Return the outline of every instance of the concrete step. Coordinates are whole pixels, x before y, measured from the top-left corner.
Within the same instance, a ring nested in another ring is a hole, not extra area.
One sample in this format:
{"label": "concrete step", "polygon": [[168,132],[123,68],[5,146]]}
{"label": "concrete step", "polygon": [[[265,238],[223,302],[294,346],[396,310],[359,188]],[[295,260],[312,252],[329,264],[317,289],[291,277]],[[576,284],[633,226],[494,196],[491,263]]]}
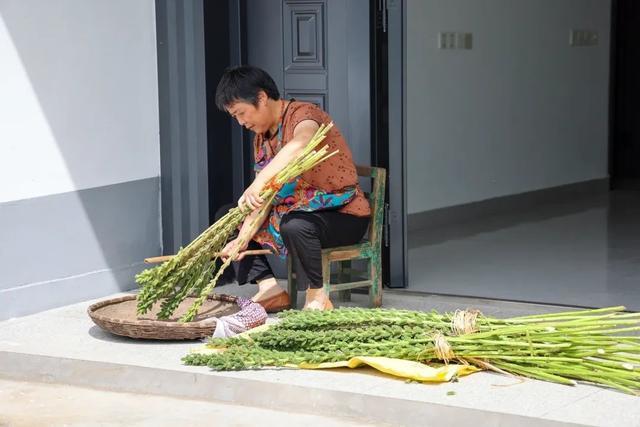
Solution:
{"label": "concrete step", "polygon": [[33,426],[62,427],[97,426],[122,427],[184,427],[213,425],[223,427],[285,426],[354,427],[385,426],[385,424],[372,424],[370,420],[363,421],[258,408],[207,401],[189,400],[135,393],[121,393],[84,388],[66,385],[0,380],[0,426],[22,427]]}
{"label": "concrete step", "polygon": [[321,414],[395,425],[418,426],[432,425],[447,426],[547,426],[592,425],[640,426],[640,407],[638,398],[602,388],[584,385],[571,387],[530,380],[524,381],[492,373],[478,373],[461,379],[457,383],[435,384],[409,383],[369,369],[343,369],[318,371],[282,369],[230,372],[212,372],[208,368],[183,366],[180,359],[192,348],[200,346],[200,342],[157,342],[133,340],[112,335],[95,326],[86,314],[86,308],[95,300],[82,303],[0,323],[0,376],[13,380],[58,383],[113,391],[158,395],[168,397],[210,401],[311,414]]}

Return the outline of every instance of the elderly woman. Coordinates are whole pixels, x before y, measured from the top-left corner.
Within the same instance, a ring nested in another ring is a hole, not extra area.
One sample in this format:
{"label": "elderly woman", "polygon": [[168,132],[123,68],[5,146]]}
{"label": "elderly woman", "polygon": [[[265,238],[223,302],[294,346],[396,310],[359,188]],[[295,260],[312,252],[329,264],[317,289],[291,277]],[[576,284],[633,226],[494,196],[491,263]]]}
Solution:
{"label": "elderly woman", "polygon": [[[332,127],[322,144],[329,145],[329,150],[340,152],[281,188],[266,216],[258,221],[260,228],[252,229],[250,225],[257,216],[263,200],[258,196],[266,183],[295,158],[304,149],[320,126],[331,122],[332,118],[315,104],[281,99],[274,80],[263,70],[248,65],[227,69],[219,82],[216,93],[216,104],[221,110],[226,111],[241,125],[255,134],[253,144],[255,179],[238,200],[238,206],[252,209],[253,213],[244,221],[237,238],[229,242],[222,252],[225,258],[243,237],[251,243],[237,249],[241,251],[267,246],[281,256],[290,255],[297,275],[298,290],[306,291],[305,309],[333,309],[331,302],[322,289],[321,248],[355,244],[363,237],[369,223],[370,207],[358,183],[356,170],[349,147],[337,126]],[[238,283],[257,283],[258,291],[253,299],[271,312],[287,308],[290,304],[288,292],[279,287],[265,256],[246,256],[241,252],[237,259]]]}

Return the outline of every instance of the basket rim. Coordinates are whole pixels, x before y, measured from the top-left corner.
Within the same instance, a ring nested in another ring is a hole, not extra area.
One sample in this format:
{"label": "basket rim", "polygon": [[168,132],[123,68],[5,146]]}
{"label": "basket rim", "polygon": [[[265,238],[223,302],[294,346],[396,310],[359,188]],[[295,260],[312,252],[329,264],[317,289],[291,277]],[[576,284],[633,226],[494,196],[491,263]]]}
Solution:
{"label": "basket rim", "polygon": [[[174,329],[211,327],[217,323],[216,317],[210,317],[197,321],[182,323],[176,321],[152,320],[143,320],[117,319],[96,313],[97,310],[107,306],[121,303],[127,301],[137,299],[137,293],[123,296],[111,298],[96,302],[87,308],[87,313],[95,322],[99,321],[111,323],[116,323],[121,325],[140,326],[151,326]],[[237,297],[228,295],[216,294],[212,294],[207,297],[208,300],[212,300],[228,302],[233,302],[237,301]]]}

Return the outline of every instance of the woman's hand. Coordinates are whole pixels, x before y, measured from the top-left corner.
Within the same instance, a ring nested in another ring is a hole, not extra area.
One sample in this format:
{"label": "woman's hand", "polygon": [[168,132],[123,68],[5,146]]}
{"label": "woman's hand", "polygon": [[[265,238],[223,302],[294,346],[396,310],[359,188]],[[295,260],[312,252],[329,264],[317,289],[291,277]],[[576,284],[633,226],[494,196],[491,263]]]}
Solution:
{"label": "woman's hand", "polygon": [[242,210],[248,209],[252,211],[260,207],[264,201],[259,195],[264,185],[261,181],[256,178],[253,183],[249,186],[238,200],[238,207]]}
{"label": "woman's hand", "polygon": [[314,120],[305,119],[296,125],[292,139],[286,143],[267,165],[261,170],[254,181],[244,193],[238,201],[238,206],[243,210],[247,208],[254,210],[258,208],[262,205],[263,201],[259,196],[260,190],[268,183],[282,170],[301,154],[313,137],[319,126]]}
{"label": "woman's hand", "polygon": [[238,256],[232,261],[239,261],[244,258],[245,251],[247,247],[247,242],[242,245],[239,239],[234,239],[226,244],[226,246],[220,252],[220,256],[222,260],[226,262],[227,260],[236,249],[238,250]]}

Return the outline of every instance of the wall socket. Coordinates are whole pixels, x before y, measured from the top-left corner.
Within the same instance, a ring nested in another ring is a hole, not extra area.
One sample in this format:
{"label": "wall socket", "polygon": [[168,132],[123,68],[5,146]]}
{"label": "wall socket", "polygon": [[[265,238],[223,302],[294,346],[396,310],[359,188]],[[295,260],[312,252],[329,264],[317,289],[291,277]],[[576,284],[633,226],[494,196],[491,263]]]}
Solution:
{"label": "wall socket", "polygon": [[467,50],[472,49],[473,45],[473,38],[472,33],[458,32],[439,32],[438,35],[438,49],[460,49]]}
{"label": "wall socket", "polygon": [[570,46],[578,47],[581,46],[594,46],[598,44],[599,38],[598,32],[594,30],[590,30],[572,29],[570,32],[570,37],[569,42]]}

